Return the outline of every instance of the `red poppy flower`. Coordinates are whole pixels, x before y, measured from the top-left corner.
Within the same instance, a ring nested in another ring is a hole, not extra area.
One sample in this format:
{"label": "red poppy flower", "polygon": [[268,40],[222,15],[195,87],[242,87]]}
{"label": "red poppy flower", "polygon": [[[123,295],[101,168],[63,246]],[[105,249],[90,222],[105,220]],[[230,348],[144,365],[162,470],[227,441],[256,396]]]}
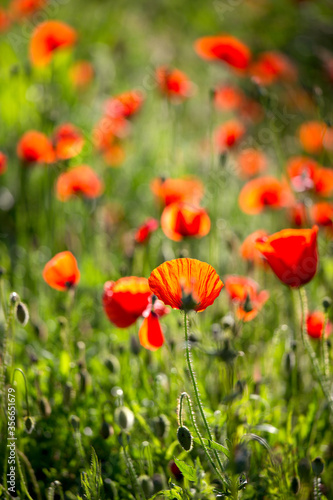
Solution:
{"label": "red poppy flower", "polygon": [[111,167],[119,167],[123,162],[125,158],[125,151],[123,147],[120,143],[114,143],[107,147],[103,152],[103,158],[106,164],[107,165]]}
{"label": "red poppy flower", "polygon": [[234,304],[237,305],[237,311],[236,313],[238,318],[245,322],[250,321],[256,317],[258,313],[269,298],[269,292],[265,290],[259,291],[259,286],[257,282],[249,278],[241,276],[226,276],[225,283],[226,290]]}
{"label": "red poppy flower", "polygon": [[154,218],[150,218],[145,221],[145,223],[140,226],[137,230],[135,234],[135,241],[138,243],[144,243],[148,242],[152,233],[158,229],[159,225],[158,221]]}
{"label": "red poppy flower", "polygon": [[315,170],[313,178],[314,185],[314,189],[317,194],[327,197],[332,195],[333,191],[333,169],[329,168],[322,168],[322,167]]}
{"label": "red poppy flower", "polygon": [[260,54],[257,60],[251,64],[249,71],[253,79],[260,85],[269,85],[278,80],[282,80],[294,82],[297,78],[297,72],[296,68],[286,55],[278,52],[268,51]]}
{"label": "red poppy flower", "polygon": [[309,121],[302,124],[299,130],[299,139],[302,145],[303,149],[307,152],[311,154],[317,154],[321,152],[323,148],[323,143],[325,134],[327,129],[327,125],[323,122],[319,121]]}
{"label": "red poppy flower", "polygon": [[212,304],[219,295],[223,286],[222,282],[213,267],[208,264],[195,259],[185,258],[181,258],[165,262],[153,270],[148,280],[151,292],[166,304],[176,309],[202,311]]}
{"label": "red poppy flower", "polygon": [[170,312],[169,308],[160,300],[155,297],[157,296],[151,295],[150,296],[148,300],[148,305],[142,314],[143,317],[146,318],[150,315],[151,311],[154,311],[159,318],[160,318],[166,315]]}
{"label": "red poppy flower", "polygon": [[141,108],[143,104],[144,100],[144,96],[142,92],[138,90],[134,90],[125,92],[107,100],[105,106],[105,112],[109,117],[114,118],[123,117],[128,118],[136,114]]}
{"label": "red poppy flower", "polygon": [[211,60],[219,60],[224,62],[236,69],[243,70],[248,67],[251,57],[250,49],[243,43],[235,37],[228,35],[222,35],[218,36],[209,36],[198,39],[195,43],[195,49],[198,55],[204,59]]}
{"label": "red poppy flower", "polygon": [[54,135],[54,142],[56,155],[58,159],[64,160],[72,158],[78,155],[81,151],[83,147],[84,143],[84,139],[81,133],[75,126],[70,123],[65,123],[58,127]]}
{"label": "red poppy flower", "polygon": [[43,272],[43,277],[47,284],[53,288],[60,291],[65,291],[75,286],[79,282],[80,276],[80,272],[78,268],[76,260],[72,253],[68,251],[57,253],[45,266]]}
{"label": "red poppy flower", "polygon": [[32,65],[40,67],[45,66],[49,64],[55,52],[61,49],[72,47],[75,43],[77,39],[76,31],[71,27],[63,22],[51,20],[52,21],[46,21],[38,25],[33,32],[30,43],[30,58]]}
{"label": "red poppy flower", "polygon": [[192,96],[194,91],[194,85],[189,79],[186,74],[176,68],[172,69],[165,66],[157,68],[156,75],[157,82],[162,93],[167,97],[172,100],[181,101],[188,98]]}
{"label": "red poppy flower", "polygon": [[200,203],[204,193],[204,188],[201,181],[193,177],[189,178],[179,178],[175,179],[169,178],[166,179],[162,178],[157,178],[152,181],[151,186],[151,190],[158,200],[165,206],[177,202],[188,202],[195,205]]}
{"label": "red poppy flower", "polygon": [[83,60],[75,63],[71,68],[69,72],[70,79],[75,87],[80,88],[86,88],[90,84],[94,77],[95,72],[92,64],[88,61]]}
{"label": "red poppy flower", "polygon": [[179,241],[186,237],[195,237],[200,238],[208,234],[211,225],[209,216],[203,208],[181,202],[182,203],[172,203],[164,208],[161,218],[161,227],[165,235],[169,238],[175,241]]}
{"label": "red poppy flower", "polygon": [[240,90],[235,87],[231,85],[226,85],[219,87],[214,90],[214,104],[217,109],[223,111],[231,111],[238,110],[241,106],[244,99],[244,95]]}
{"label": "red poppy flower", "polygon": [[252,177],[266,170],[267,168],[267,157],[262,151],[252,148],[242,150],[237,157],[237,162],[239,169],[239,173],[242,178],[247,178]]}
{"label": "red poppy flower", "polygon": [[325,202],[320,202],[315,204],[310,207],[310,216],[312,221],[319,226],[326,227],[329,231],[329,233],[332,233],[333,227],[333,203]]}
{"label": "red poppy flower", "polygon": [[246,131],[244,125],[240,121],[236,119],[232,119],[224,123],[217,128],[215,134],[215,141],[217,146],[220,153],[222,153],[231,148],[236,146],[240,141],[243,137]]}
{"label": "red poppy flower", "polygon": [[4,153],[0,152],[0,175],[4,174],[6,172],[7,168],[7,157]]}
{"label": "red poppy flower", "polygon": [[262,255],[256,247],[256,240],[264,238],[269,234],[264,230],[259,230],[255,231],[247,236],[240,247],[240,254],[243,259],[256,264],[261,265],[264,263],[264,259]]}
{"label": "red poppy flower", "polygon": [[242,105],[239,110],[239,117],[246,122],[254,123],[258,123],[265,117],[265,113],[261,104],[254,99],[250,98],[244,98]]}
{"label": "red poppy flower", "polygon": [[158,315],[153,311],[151,311],[148,316],[144,318],[139,330],[139,336],[140,344],[145,348],[151,351],[155,351],[161,347],[164,343],[164,337],[162,329],[159,320]]}
{"label": "red poppy flower", "polygon": [[17,154],[20,159],[24,162],[28,164],[35,163],[51,163],[55,161],[55,153],[51,141],[43,133],[33,130],[32,130],[25,133],[20,140],[17,146]]}
{"label": "red poppy flower", "polygon": [[316,272],[318,260],[317,245],[317,239],[318,227],[316,225],[311,229],[286,229],[276,233],[265,239],[256,243],[257,249],[261,252],[276,275],[282,282],[291,287],[297,288],[309,282],[314,276]]}
{"label": "red poppy flower", "polygon": [[95,126],[93,132],[93,141],[96,148],[100,151],[106,151],[118,141],[125,138],[128,134],[130,129],[130,125],[128,120],[121,116],[112,118],[108,116],[104,116]]}
{"label": "red poppy flower", "polygon": [[125,328],[135,323],[137,319],[141,316],[146,309],[149,303],[149,298],[151,294],[147,279],[132,276],[121,278],[115,282],[111,281],[106,282],[104,286],[103,303],[104,310],[111,322],[120,328]]}
{"label": "red poppy flower", "polygon": [[10,6],[10,10],[14,18],[19,19],[26,18],[24,17],[29,17],[37,11],[44,7],[46,4],[46,0],[12,0]]}
{"label": "red poppy flower", "polygon": [[319,164],[311,158],[304,156],[296,156],[289,159],[286,166],[287,170],[289,176],[294,190],[298,192],[302,192],[314,188],[314,177],[315,171],[319,168]]}
{"label": "red poppy flower", "polygon": [[263,176],[252,180],[245,184],[240,193],[239,198],[239,206],[244,213],[252,215],[260,213],[267,208],[276,209],[280,209],[291,204],[292,198],[292,194],[287,184],[273,177],[267,176]]}
{"label": "red poppy flower", "polygon": [[83,165],[72,168],[68,171],[63,173],[57,178],[56,189],[57,196],[60,201],[66,201],[73,196],[78,195],[82,195],[88,198],[94,198],[98,197],[102,194],[104,187],[102,182],[94,171],[88,165]]}
{"label": "red poppy flower", "polygon": [[6,10],[0,7],[0,33],[6,32],[9,28],[11,23],[10,20],[10,18]]}
{"label": "red poppy flower", "polygon": [[294,201],[296,202],[289,207],[288,208],[288,216],[290,220],[295,226],[299,226],[300,227],[306,225],[307,217],[306,207],[305,207],[304,203],[298,201]]}
{"label": "red poppy flower", "polygon": [[[318,339],[322,337],[324,327],[325,319],[325,314],[321,311],[315,311],[307,315],[306,324],[307,332],[310,337],[314,339]],[[331,323],[327,321],[325,336],[326,339],[330,335],[332,327]]]}

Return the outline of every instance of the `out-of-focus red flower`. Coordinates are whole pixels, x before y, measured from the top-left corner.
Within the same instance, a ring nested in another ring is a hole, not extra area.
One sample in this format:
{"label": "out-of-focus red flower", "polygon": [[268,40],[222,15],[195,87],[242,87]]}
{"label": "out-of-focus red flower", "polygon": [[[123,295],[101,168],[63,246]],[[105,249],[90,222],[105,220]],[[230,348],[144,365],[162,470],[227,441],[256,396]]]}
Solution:
{"label": "out-of-focus red flower", "polygon": [[121,143],[117,142],[115,142],[103,150],[103,158],[106,164],[111,167],[118,167],[124,162],[125,156],[125,151]]}
{"label": "out-of-focus red flower", "polygon": [[161,227],[165,235],[169,238],[175,241],[179,241],[186,237],[193,237],[200,238],[208,234],[211,224],[210,219],[205,209],[183,202],[175,203],[170,204],[164,208],[161,218]]}
{"label": "out-of-focus red flower", "polygon": [[319,169],[319,164],[313,159],[309,157],[303,156],[296,156],[289,159],[286,166],[289,177],[294,190],[297,192],[302,192],[314,188],[314,174],[318,167]]}
{"label": "out-of-focus red flower", "polygon": [[185,258],[181,258],[165,262],[153,270],[148,280],[151,292],[166,304],[176,309],[187,310],[193,310],[200,312],[204,310],[216,300],[222,290],[223,284],[213,267],[208,264],[195,259]]}
{"label": "out-of-focus red flower", "polygon": [[263,108],[260,103],[255,100],[251,98],[246,97],[243,101],[242,105],[239,110],[239,114],[242,119],[247,122],[258,123],[263,119],[265,114]]}
{"label": "out-of-focus red flower", "polygon": [[248,67],[251,57],[250,49],[242,42],[233,36],[227,35],[221,35],[217,36],[209,36],[198,39],[195,43],[195,49],[198,55],[204,59],[222,61],[226,63],[230,66],[239,70],[244,70]]}
{"label": "out-of-focus red flower", "polygon": [[261,253],[256,247],[256,241],[263,238],[267,237],[268,233],[264,230],[259,229],[248,235],[243,242],[240,247],[240,254],[243,259],[255,264],[260,265],[264,265],[264,259]]}
{"label": "out-of-focus red flower", "polygon": [[160,318],[166,315],[170,312],[170,310],[161,300],[157,299],[157,297],[153,295],[151,295],[148,300],[148,305],[144,312],[143,311],[142,315],[144,318],[148,317],[152,310],[156,313],[159,318]]}
{"label": "out-of-focus red flower", "polygon": [[333,127],[328,127],[326,130],[323,141],[323,147],[327,150],[331,152],[333,151]]}
{"label": "out-of-focus red flower", "polygon": [[82,60],[77,62],[70,68],[69,75],[70,79],[75,87],[80,88],[78,89],[83,89],[89,86],[93,79],[95,74],[93,65],[88,61]]}
{"label": "out-of-focus red flower", "polygon": [[224,86],[217,87],[214,91],[214,104],[217,109],[223,111],[233,111],[238,110],[241,106],[243,102],[244,98],[243,92],[239,89],[234,86],[230,85],[222,85]]}
{"label": "out-of-focus red flower", "polygon": [[174,179],[170,178],[165,179],[163,178],[157,178],[153,180],[150,186],[153,193],[163,206],[166,206],[172,203],[179,202],[186,202],[198,205],[204,194],[204,188],[202,182],[194,177],[190,177],[186,178],[178,178]]}
{"label": "out-of-focus red flower", "polygon": [[108,117],[114,118],[123,117],[128,118],[136,114],[141,108],[143,104],[144,100],[144,96],[142,92],[138,90],[132,90],[118,95],[107,100],[105,104],[105,112]]}
{"label": "out-of-focus red flower", "polygon": [[252,215],[260,213],[267,208],[274,209],[279,209],[286,207],[292,203],[293,196],[286,182],[280,181],[274,177],[268,176],[264,176],[251,180],[244,185],[239,195],[239,206],[244,213]]}
{"label": "out-of-focus red flower", "polygon": [[64,202],[76,195],[82,195],[87,198],[97,198],[102,194],[104,187],[102,182],[92,168],[86,165],[82,165],[73,168],[68,171],[63,173],[58,177],[56,185],[56,191],[58,199]]}
{"label": "out-of-focus red flower", "polygon": [[310,217],[313,223],[319,226],[323,227],[327,229],[329,234],[332,235],[333,231],[333,203],[329,202],[321,202],[313,204],[310,208]]}
{"label": "out-of-focus red flower", "polygon": [[125,328],[135,323],[147,308],[151,294],[147,279],[138,277],[131,276],[122,278],[116,281],[109,281],[105,283],[103,297],[103,306],[106,314],[111,322],[120,328]]}
{"label": "out-of-focus red flower", "polygon": [[297,288],[309,282],[313,278],[316,273],[318,260],[317,241],[318,226],[315,226],[311,229],[285,229],[276,233],[261,241],[257,241],[256,245],[257,249],[261,252],[276,275],[283,283],[293,288]]}
{"label": "out-of-focus red flower", "polygon": [[215,141],[219,152],[222,153],[238,145],[240,141],[243,137],[246,131],[244,126],[239,120],[235,119],[231,119],[218,127],[215,132]]}
{"label": "out-of-focus red flower", "polygon": [[38,25],[33,32],[30,42],[30,59],[32,64],[37,67],[42,67],[48,65],[52,59],[55,52],[61,49],[69,48],[73,46],[77,39],[77,33],[71,26],[59,21],[52,20],[50,21],[46,21]]}
{"label": "out-of-focus red flower", "polygon": [[153,218],[149,218],[138,228],[135,234],[135,239],[136,243],[142,244],[148,242],[152,233],[158,229],[159,225],[158,221],[157,220]]}
{"label": "out-of-focus red flower", "polygon": [[152,310],[147,317],[145,317],[140,327],[139,332],[139,336],[140,344],[145,348],[151,351],[155,351],[161,347],[164,343],[164,337],[162,329],[159,320],[158,315]]}
{"label": "out-of-focus red flower", "polygon": [[238,155],[237,158],[237,163],[239,170],[240,177],[245,178],[249,178],[261,173],[267,169],[267,158],[265,154],[261,151],[257,149],[250,148],[242,150]]}
{"label": "out-of-focus red flower", "polygon": [[13,18],[17,19],[21,19],[29,17],[42,8],[47,4],[47,0],[12,0],[10,4],[10,11]]}
{"label": "out-of-focus red flower", "polygon": [[0,33],[6,32],[9,28],[11,23],[9,15],[6,10],[0,7]]}
{"label": "out-of-focus red flower", "polygon": [[4,174],[6,172],[7,168],[7,157],[4,153],[0,151],[0,175]]}
{"label": "out-of-focus red flower", "polygon": [[180,102],[191,97],[194,92],[194,84],[191,82],[186,74],[178,69],[174,68],[170,68],[166,66],[162,66],[156,69],[156,79],[160,90],[165,96],[171,100],[176,102]]}
{"label": "out-of-focus red flower", "polygon": [[20,140],[17,146],[17,155],[25,164],[40,163],[51,163],[55,161],[55,153],[51,142],[46,135],[38,131],[30,130],[23,135]]}
{"label": "out-of-focus red flower", "polygon": [[[324,326],[325,320],[325,314],[321,311],[313,311],[307,315],[306,322],[306,326],[308,335],[314,339],[318,339],[322,337],[323,333]],[[330,335],[332,328],[332,324],[328,321],[326,325],[325,338],[326,338]]]}
{"label": "out-of-focus red flower", "polygon": [[45,266],[43,272],[43,277],[47,284],[53,288],[60,291],[66,291],[76,286],[80,278],[80,272],[78,268],[76,259],[72,253],[68,251],[57,253]]}
{"label": "out-of-focus red flower", "polygon": [[314,179],[313,177],[314,185],[314,189],[316,193],[324,197],[331,196],[333,191],[333,169],[329,168],[318,168],[314,173]]}
{"label": "out-of-focus red flower", "polygon": [[288,216],[290,221],[296,226],[300,227],[306,225],[307,217],[306,207],[305,207],[304,203],[303,203],[299,201],[294,201],[296,202],[289,207],[288,208]]}
{"label": "out-of-focus red flower", "polygon": [[249,71],[252,77],[257,84],[266,86],[271,84],[278,80],[293,82],[297,80],[297,69],[287,56],[279,52],[273,51],[267,51],[260,54],[256,61],[251,64]]}
{"label": "out-of-focus red flower", "polygon": [[302,124],[299,129],[299,139],[304,150],[311,154],[317,154],[321,152],[323,148],[323,144],[324,138],[327,128],[326,123],[321,121],[309,121]]}
{"label": "out-of-focus red flower", "polygon": [[78,155],[81,151],[85,142],[83,137],[81,133],[77,127],[70,123],[66,123],[59,126],[55,132],[53,140],[56,154],[57,158],[63,160],[69,159],[74,157]]}
{"label": "out-of-focus red flower", "polygon": [[262,307],[265,304],[269,297],[269,292],[265,290],[259,291],[259,286],[257,282],[249,278],[241,276],[227,276],[225,279],[225,286],[230,298],[235,305],[237,305],[237,311],[236,313],[238,318],[245,322],[250,321],[255,318]]}
{"label": "out-of-focus red flower", "polygon": [[93,141],[96,148],[100,151],[106,151],[119,140],[124,139],[128,135],[130,127],[130,123],[124,117],[120,116],[112,118],[108,116],[104,116],[95,126],[93,132]]}

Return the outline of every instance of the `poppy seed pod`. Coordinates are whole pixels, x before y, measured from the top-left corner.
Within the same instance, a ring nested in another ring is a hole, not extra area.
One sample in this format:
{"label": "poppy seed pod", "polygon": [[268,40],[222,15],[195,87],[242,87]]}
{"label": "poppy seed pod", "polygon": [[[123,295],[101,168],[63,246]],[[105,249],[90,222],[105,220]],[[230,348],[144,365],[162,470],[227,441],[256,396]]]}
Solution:
{"label": "poppy seed pod", "polygon": [[144,493],[146,498],[150,498],[152,495],[154,491],[154,485],[152,480],[149,476],[145,475],[142,475],[138,477],[138,481]]}
{"label": "poppy seed pod", "polygon": [[106,440],[107,439],[111,436],[113,435],[114,431],[112,426],[103,418],[103,420],[100,429],[100,434],[102,437],[102,438]]}
{"label": "poppy seed pod", "polygon": [[19,296],[16,292],[12,292],[10,295],[9,300],[11,304],[15,304],[19,302],[20,301],[20,297]]}
{"label": "poppy seed pod", "polygon": [[298,477],[296,476],[294,476],[291,481],[290,486],[291,492],[295,495],[297,495],[299,493],[300,489],[300,481]]}
{"label": "poppy seed pod", "polygon": [[129,408],[122,406],[124,407],[120,407],[115,410],[115,420],[118,425],[125,431],[128,431],[133,427],[135,418],[133,413]]}
{"label": "poppy seed pod", "polygon": [[16,307],[15,314],[16,312],[16,318],[18,321],[23,327],[26,326],[29,320],[29,312],[27,307],[24,303],[20,302],[19,302]]}
{"label": "poppy seed pod", "polygon": [[118,374],[120,371],[120,365],[119,361],[117,357],[111,354],[105,359],[104,364],[109,371],[113,374]]}
{"label": "poppy seed pod", "polygon": [[35,423],[33,418],[29,416],[28,416],[24,418],[24,422],[25,428],[28,434],[31,434],[35,426]]}
{"label": "poppy seed pod", "polygon": [[184,450],[188,452],[192,450],[193,444],[193,440],[192,435],[188,428],[185,426],[179,426],[177,430],[177,438],[179,443]]}
{"label": "poppy seed pod", "polygon": [[162,490],[164,490],[166,487],[166,481],[164,476],[160,474],[156,473],[155,475],[154,473],[152,480],[153,480],[154,488],[154,492],[155,494]]}
{"label": "poppy seed pod", "polygon": [[320,476],[322,473],[324,469],[324,464],[323,460],[319,457],[316,457],[311,463],[312,469],[315,476]]}
{"label": "poppy seed pod", "polygon": [[42,396],[38,403],[39,405],[40,410],[41,414],[44,418],[48,418],[51,414],[52,413],[52,409],[50,404],[46,397]]}
{"label": "poppy seed pod", "polygon": [[69,418],[70,424],[71,424],[73,429],[75,432],[79,431],[80,425],[80,419],[79,417],[75,415],[71,415]]}
{"label": "poppy seed pod", "polygon": [[322,302],[323,307],[326,312],[330,307],[332,303],[332,300],[328,297],[324,297],[323,301]]}
{"label": "poppy seed pod", "polygon": [[154,430],[154,434],[159,438],[165,438],[168,434],[170,426],[170,423],[167,417],[163,414],[159,416],[154,418],[152,422],[152,426]]}

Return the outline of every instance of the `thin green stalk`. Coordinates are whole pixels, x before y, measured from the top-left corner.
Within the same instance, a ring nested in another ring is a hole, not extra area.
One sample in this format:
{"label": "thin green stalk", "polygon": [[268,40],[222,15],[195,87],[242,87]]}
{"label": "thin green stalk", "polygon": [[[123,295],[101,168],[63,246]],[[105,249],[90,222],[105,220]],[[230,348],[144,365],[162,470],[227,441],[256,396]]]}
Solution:
{"label": "thin green stalk", "polygon": [[329,379],[330,372],[329,357],[328,346],[326,338],[326,330],[328,322],[328,313],[329,312],[325,311],[325,316],[322,334],[321,339],[322,364],[323,368],[324,374],[327,380]]}
{"label": "thin green stalk", "polygon": [[19,473],[21,484],[21,486],[25,494],[28,498],[29,500],[33,500],[33,499],[29,493],[29,492],[26,485],[21,466],[18,454],[16,449],[16,460],[17,466]]}
{"label": "thin green stalk", "polygon": [[125,460],[132,483],[134,489],[136,494],[140,500],[145,500],[145,496],[143,491],[138,481],[134,467],[131,459],[127,453],[126,448],[124,443],[126,437],[125,433],[122,433],[123,451]]}
{"label": "thin green stalk", "polygon": [[22,369],[18,368],[15,368],[13,372],[12,381],[12,385],[14,385],[14,383],[15,375],[16,371],[22,374],[24,380],[25,386],[25,396],[27,411],[27,415],[29,418],[30,414],[29,404],[28,397],[28,393],[26,377]]}

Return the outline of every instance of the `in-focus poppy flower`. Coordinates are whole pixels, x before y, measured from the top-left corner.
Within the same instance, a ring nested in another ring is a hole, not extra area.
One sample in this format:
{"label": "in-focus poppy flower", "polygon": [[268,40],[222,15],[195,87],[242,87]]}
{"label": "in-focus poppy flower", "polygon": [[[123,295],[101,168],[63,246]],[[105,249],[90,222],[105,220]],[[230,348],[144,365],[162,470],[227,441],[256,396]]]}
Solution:
{"label": "in-focus poppy flower", "polygon": [[71,48],[75,43],[77,39],[77,33],[72,27],[60,21],[50,20],[51,21],[46,21],[38,25],[33,32],[30,42],[30,59],[32,64],[37,67],[42,67],[48,65],[51,61],[55,52],[61,49]]}
{"label": "in-focus poppy flower", "polygon": [[314,175],[315,171],[319,168],[319,164],[313,159],[309,157],[303,156],[294,156],[289,159],[286,166],[287,170],[293,189],[297,192],[302,192],[314,188]]}
{"label": "in-focus poppy flower", "polygon": [[55,153],[51,142],[46,135],[38,131],[32,130],[25,133],[21,138],[17,146],[17,155],[25,164],[40,163],[51,163],[55,161]]}
{"label": "in-focus poppy flower", "polygon": [[293,288],[297,288],[309,282],[313,278],[316,273],[318,260],[317,243],[318,226],[314,226],[312,229],[285,229],[274,234],[256,243],[257,249],[261,252],[276,275],[283,283]]}
{"label": "in-focus poppy flower", "polygon": [[305,226],[307,221],[307,214],[306,207],[304,203],[300,201],[296,201],[289,207],[288,208],[288,217],[291,222],[296,226],[301,227],[301,226]]}
{"label": "in-focus poppy flower", "polygon": [[313,223],[319,226],[323,227],[327,229],[329,234],[332,235],[333,225],[333,203],[327,202],[321,202],[313,204],[310,208],[310,217]]}
{"label": "in-focus poppy flower", "polygon": [[0,151],[0,175],[4,174],[6,172],[7,168],[7,157],[4,153]]}
{"label": "in-focus poppy flower", "polygon": [[243,150],[238,154],[237,159],[237,164],[239,168],[239,173],[240,177],[245,178],[249,178],[261,173],[267,169],[267,158],[265,154],[261,151],[257,149],[252,148],[248,148]]}
{"label": "in-focus poppy flower", "polygon": [[[323,333],[324,326],[325,320],[325,314],[321,311],[315,311],[308,314],[306,320],[306,326],[307,332],[310,337],[314,339],[318,339],[322,337]],[[326,326],[325,339],[330,335],[332,329],[332,325],[328,320]]]}
{"label": "in-focus poppy flower", "polygon": [[250,74],[255,82],[260,85],[269,85],[278,80],[293,82],[297,80],[297,69],[287,56],[279,52],[273,51],[268,51],[259,55],[258,59],[252,63],[249,69]]}
{"label": "in-focus poppy flower", "polygon": [[309,121],[302,124],[299,129],[299,139],[304,150],[311,154],[317,154],[321,152],[323,148],[323,144],[324,138],[327,128],[326,123],[321,121]]}
{"label": "in-focus poppy flower", "polygon": [[159,320],[158,315],[152,310],[147,317],[145,317],[140,327],[139,332],[139,336],[140,344],[145,348],[151,351],[155,351],[161,347],[164,343],[164,337],[162,329]]}
{"label": "in-focus poppy flower", "polygon": [[149,218],[138,228],[135,234],[135,239],[136,243],[142,244],[148,242],[152,233],[158,229],[159,225],[158,221],[157,220],[153,218]]}
{"label": "in-focus poppy flower", "polygon": [[267,208],[276,209],[280,209],[291,204],[293,198],[291,192],[287,183],[270,176],[264,176],[251,180],[244,185],[239,195],[239,205],[242,211],[247,214],[252,215],[258,214]]}
{"label": "in-focus poppy flower", "polygon": [[211,224],[210,219],[205,209],[186,203],[182,202],[180,203],[174,203],[170,204],[164,208],[161,218],[161,227],[165,235],[169,238],[175,241],[179,241],[186,237],[194,237],[199,238],[203,237],[209,233]]}
{"label": "in-focus poppy flower", "polygon": [[226,290],[231,300],[237,307],[236,316],[244,322],[250,321],[256,317],[258,313],[269,298],[269,292],[265,290],[259,291],[259,286],[257,282],[249,278],[241,276],[227,276],[225,279],[225,284]]}
{"label": "in-focus poppy flower", "polygon": [[94,198],[98,197],[102,194],[104,187],[102,182],[94,171],[88,165],[83,165],[72,168],[68,171],[63,173],[57,178],[56,189],[57,196],[60,201],[66,201],[76,195],[82,195],[87,198]]}
{"label": "in-focus poppy flower", "polygon": [[107,100],[105,104],[105,111],[106,115],[112,118],[124,117],[128,118],[136,114],[141,108],[143,104],[144,100],[144,96],[142,92],[138,90],[132,90],[118,95]]}
{"label": "in-focus poppy flower", "polygon": [[81,151],[85,142],[83,137],[80,131],[75,126],[70,123],[66,123],[59,126],[55,132],[53,140],[56,154],[57,158],[63,160],[69,159],[74,157],[78,155]]}
{"label": "in-focus poppy flower", "polygon": [[231,119],[218,127],[215,132],[215,141],[220,154],[231,148],[237,146],[240,141],[243,137],[246,131],[244,126],[239,120],[235,119]]}
{"label": "in-focus poppy flower", "polygon": [[71,81],[74,86],[80,89],[84,89],[91,83],[93,79],[95,74],[93,65],[88,61],[82,60],[78,61],[70,68],[69,75]]}
{"label": "in-focus poppy flower", "polygon": [[10,4],[10,9],[12,16],[16,19],[21,19],[29,17],[42,8],[46,5],[46,0],[12,0]]}
{"label": "in-focus poppy flower", "polygon": [[105,283],[103,297],[103,306],[106,314],[111,322],[120,328],[125,328],[135,323],[137,319],[141,316],[148,306],[151,293],[150,289],[148,285],[148,280],[145,278],[131,276],[122,278],[116,281],[109,281]]}
{"label": "in-focus poppy flower", "polygon": [[194,91],[194,86],[185,73],[175,68],[172,69],[165,66],[163,66],[156,69],[156,78],[160,91],[168,98],[174,101],[182,101],[192,96]]}
{"label": "in-focus poppy flower", "polygon": [[60,291],[66,291],[76,286],[80,278],[80,272],[78,268],[76,259],[72,253],[68,251],[57,253],[45,266],[43,272],[43,277],[47,284],[53,288]]}
{"label": "in-focus poppy flower", "polygon": [[267,237],[268,233],[264,230],[259,229],[248,235],[243,242],[240,247],[240,254],[243,259],[250,262],[254,264],[263,265],[264,259],[262,255],[256,247],[256,241],[263,238]]}
{"label": "in-focus poppy flower", "polygon": [[216,109],[223,111],[231,111],[238,110],[241,106],[244,99],[244,96],[241,90],[231,85],[224,85],[219,87],[214,90],[214,98],[213,98]]}
{"label": "in-focus poppy flower", "polygon": [[195,49],[198,55],[204,59],[209,60],[216,60],[225,62],[230,66],[239,70],[244,70],[248,67],[251,57],[250,49],[242,42],[233,36],[227,35],[220,35],[218,36],[209,36],[198,39],[195,43]]}
{"label": "in-focus poppy flower", "polygon": [[211,305],[220,294],[223,284],[213,267],[206,263],[195,259],[185,258],[181,258],[165,262],[152,271],[148,281],[151,292],[166,304],[174,308],[187,311],[192,310],[199,312],[204,310]]}
{"label": "in-focus poppy flower", "polygon": [[173,178],[165,178],[160,177],[153,180],[150,186],[152,191],[156,198],[160,201],[162,205],[166,206],[172,203],[179,202],[187,202],[196,205],[200,203],[204,193],[204,188],[202,182],[194,177],[171,179]]}
{"label": "in-focus poppy flower", "polygon": [[10,25],[11,24],[9,15],[6,10],[0,7],[0,33],[6,32],[9,29]]}

